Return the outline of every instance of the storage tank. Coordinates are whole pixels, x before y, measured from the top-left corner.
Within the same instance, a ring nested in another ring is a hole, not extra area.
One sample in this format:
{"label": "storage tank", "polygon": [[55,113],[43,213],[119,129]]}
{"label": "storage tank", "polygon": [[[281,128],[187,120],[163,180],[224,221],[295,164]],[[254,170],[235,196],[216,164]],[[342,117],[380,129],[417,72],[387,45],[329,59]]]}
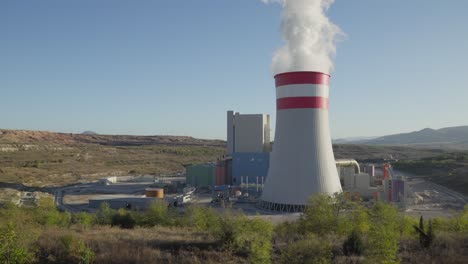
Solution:
{"label": "storage tank", "polygon": [[163,199],[164,197],[164,189],[160,188],[148,188],[146,189],[145,190],[145,196],[148,197],[153,197]]}

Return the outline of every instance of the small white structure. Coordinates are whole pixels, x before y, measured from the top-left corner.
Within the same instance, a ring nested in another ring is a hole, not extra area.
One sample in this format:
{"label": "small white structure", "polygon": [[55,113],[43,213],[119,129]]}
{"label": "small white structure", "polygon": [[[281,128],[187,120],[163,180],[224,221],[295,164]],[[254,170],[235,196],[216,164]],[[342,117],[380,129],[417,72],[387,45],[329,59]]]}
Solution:
{"label": "small white structure", "polygon": [[270,116],[262,114],[245,114],[235,113],[232,111],[227,111],[227,154],[230,155],[236,152],[244,152],[253,153],[266,152],[270,151]]}

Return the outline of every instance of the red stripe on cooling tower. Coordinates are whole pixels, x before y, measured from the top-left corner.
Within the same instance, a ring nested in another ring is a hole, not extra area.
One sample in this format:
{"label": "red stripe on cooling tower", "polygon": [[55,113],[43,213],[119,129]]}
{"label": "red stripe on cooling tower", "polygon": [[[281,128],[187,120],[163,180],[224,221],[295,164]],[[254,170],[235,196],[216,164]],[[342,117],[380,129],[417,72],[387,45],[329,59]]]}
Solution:
{"label": "red stripe on cooling tower", "polygon": [[317,84],[328,85],[329,83],[330,75],[324,73],[316,72],[288,72],[284,73],[278,74],[275,77],[276,87],[285,85],[298,84]]}
{"label": "red stripe on cooling tower", "polygon": [[315,108],[328,109],[329,102],[328,98],[320,97],[284,97],[286,98],[281,98],[277,99],[277,110],[291,109],[306,108]]}

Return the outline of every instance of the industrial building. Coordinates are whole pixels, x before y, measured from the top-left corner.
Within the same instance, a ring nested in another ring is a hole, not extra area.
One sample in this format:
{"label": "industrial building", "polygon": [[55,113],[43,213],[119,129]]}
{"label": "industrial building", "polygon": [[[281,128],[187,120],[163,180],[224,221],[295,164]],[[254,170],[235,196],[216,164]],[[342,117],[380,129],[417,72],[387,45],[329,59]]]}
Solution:
{"label": "industrial building", "polygon": [[237,112],[234,115],[234,111],[227,111],[227,155],[231,155],[234,153],[251,153],[270,152],[270,116],[263,114],[241,114]]}
{"label": "industrial building", "polygon": [[194,164],[186,166],[186,185],[199,188],[202,187],[209,187],[213,185],[215,181],[216,163],[207,163],[205,164]]}
{"label": "industrial building", "polygon": [[266,179],[269,166],[269,161],[270,153],[266,152],[260,153],[232,153],[232,185],[239,185],[243,183],[253,183],[262,182]]}
{"label": "industrial building", "polygon": [[334,194],[344,191],[352,200],[381,201],[404,204],[407,191],[405,180],[395,178],[388,163],[383,165],[381,174],[377,175],[375,165],[371,164],[360,165],[355,159],[341,159],[335,160],[332,147],[328,122],[328,75],[314,72],[283,73],[276,76],[277,94],[277,121],[275,143],[271,151],[269,115],[260,114],[243,114],[227,111],[227,152],[214,163],[186,165],[186,186],[216,190],[224,186],[231,186],[255,195],[259,199],[258,204],[263,209],[287,212],[303,212],[309,198],[316,193]]}
{"label": "industrial building", "polygon": [[354,199],[358,199],[388,202],[404,208],[409,197],[408,187],[406,179],[400,176],[395,175],[393,172],[390,164],[385,164],[381,165],[380,173],[376,174],[376,169],[374,164],[366,164],[362,166],[362,173],[360,170],[356,170],[355,166],[351,167],[349,161],[343,160],[337,160],[337,166],[340,179],[341,180],[344,192]]}
{"label": "industrial building", "polygon": [[216,163],[200,164],[186,166],[187,185],[195,187],[202,187],[226,185],[239,185],[249,183],[263,182],[266,178],[269,166],[270,152],[271,148],[270,135],[271,131],[270,126],[270,116],[263,114],[242,114],[232,111],[227,111],[227,144],[226,155],[222,155]]}

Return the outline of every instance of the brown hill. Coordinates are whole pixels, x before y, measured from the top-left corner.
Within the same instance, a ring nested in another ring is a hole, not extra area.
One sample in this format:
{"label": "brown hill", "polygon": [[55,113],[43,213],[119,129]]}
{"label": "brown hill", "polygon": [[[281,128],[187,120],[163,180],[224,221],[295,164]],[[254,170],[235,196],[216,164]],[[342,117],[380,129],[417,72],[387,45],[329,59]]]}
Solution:
{"label": "brown hill", "polygon": [[221,147],[225,146],[225,142],[220,140],[212,140],[198,139],[186,136],[145,136],[123,135],[109,135],[87,134],[58,133],[54,132],[42,131],[16,130],[12,130],[0,129],[0,143],[31,144],[45,143],[50,144],[61,144],[65,145],[80,144],[96,144],[110,146],[133,146],[156,145],[173,145],[196,146],[212,146]]}

